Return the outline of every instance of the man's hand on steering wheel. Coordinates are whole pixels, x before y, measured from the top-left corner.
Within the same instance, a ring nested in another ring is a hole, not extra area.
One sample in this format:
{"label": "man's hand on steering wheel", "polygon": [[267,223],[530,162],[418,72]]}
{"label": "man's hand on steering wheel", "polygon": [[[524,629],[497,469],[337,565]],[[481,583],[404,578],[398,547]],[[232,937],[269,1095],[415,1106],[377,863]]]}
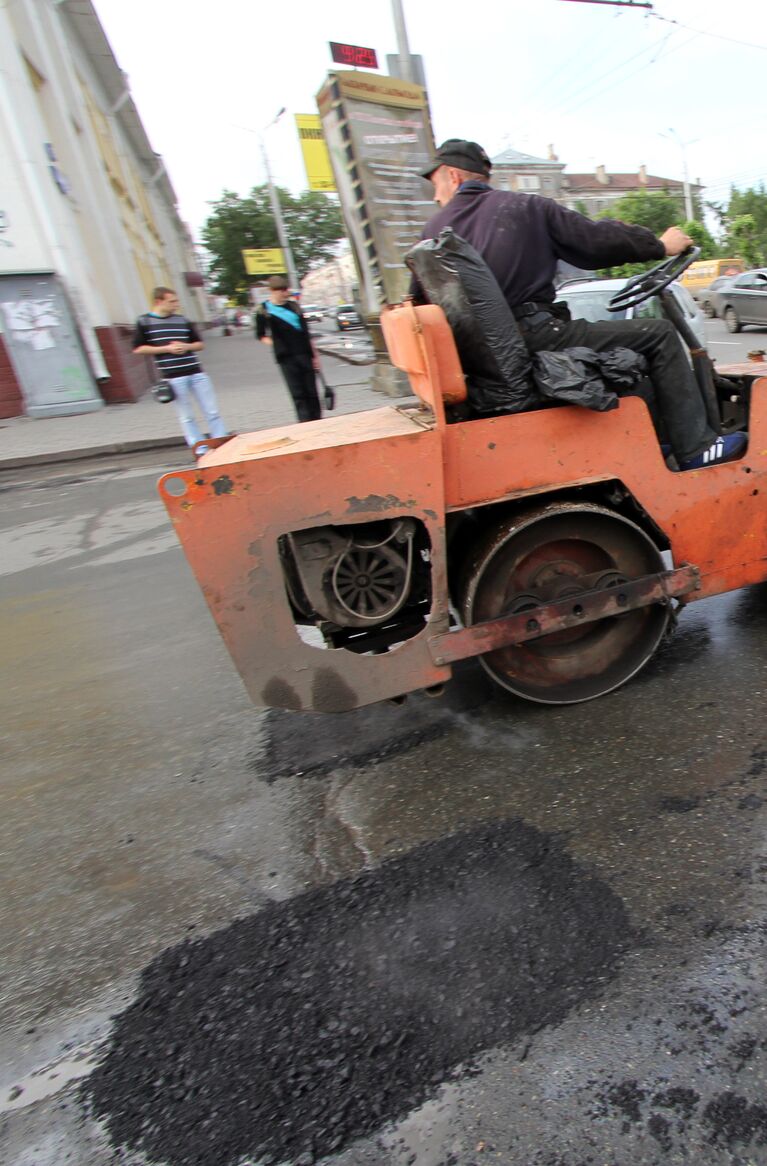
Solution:
{"label": "man's hand on steering wheel", "polygon": [[[649,270],[633,276],[627,280],[622,289],[615,293],[606,305],[610,312],[624,311],[628,308],[637,306],[652,296],[660,293],[682,274],[699,256],[701,248],[691,245],[692,241],[679,228],[671,227],[660,238],[670,257]],[[679,251],[674,250],[680,243],[683,248]]]}
{"label": "man's hand on steering wheel", "polygon": [[680,254],[695,243],[693,239],[676,226],[671,226],[659,237],[664,246],[665,252],[667,256],[675,256]]}

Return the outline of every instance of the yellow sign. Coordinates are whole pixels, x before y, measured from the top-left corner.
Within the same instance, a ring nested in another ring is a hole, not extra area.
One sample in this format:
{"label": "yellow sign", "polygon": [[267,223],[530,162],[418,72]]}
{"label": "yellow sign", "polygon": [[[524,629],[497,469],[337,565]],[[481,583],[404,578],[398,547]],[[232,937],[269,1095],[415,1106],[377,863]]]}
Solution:
{"label": "yellow sign", "polygon": [[281,248],[241,250],[247,274],[252,275],[265,275],[286,273],[287,269]]}
{"label": "yellow sign", "polygon": [[336,187],[326,143],[319,115],[295,115],[295,116],[309,187],[313,191],[335,191]]}

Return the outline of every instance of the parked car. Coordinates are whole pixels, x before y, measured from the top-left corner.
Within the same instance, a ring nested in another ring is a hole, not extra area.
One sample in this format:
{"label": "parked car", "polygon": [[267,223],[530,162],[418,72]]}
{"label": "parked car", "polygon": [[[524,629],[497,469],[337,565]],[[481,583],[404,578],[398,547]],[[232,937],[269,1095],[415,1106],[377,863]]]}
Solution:
{"label": "parked car", "polygon": [[714,318],[718,315],[717,302],[713,293],[720,290],[732,281],[733,276],[722,276],[713,280],[709,286],[692,294],[694,298],[707,318]]}
{"label": "parked car", "polygon": [[356,308],[350,304],[343,304],[338,306],[334,309],[332,314],[338,331],[342,331],[347,330],[353,327],[361,327],[363,322]]}
{"label": "parked car", "polygon": [[[613,296],[625,286],[627,278],[570,280],[558,288],[557,299],[566,302],[574,319],[584,319],[591,322],[639,318],[663,318],[660,301],[654,296],[637,307],[611,313],[606,306]],[[706,346],[705,318],[687,290],[675,281],[669,288],[683,312],[686,321],[691,328],[702,347]]]}
{"label": "parked car", "polygon": [[734,278],[724,287],[713,293],[712,302],[717,313],[724,321],[729,332],[736,333],[746,324],[767,325],[767,268],[752,270]]}
{"label": "parked car", "polygon": [[323,308],[317,305],[302,304],[301,309],[304,316],[307,321],[321,321],[325,313]]}

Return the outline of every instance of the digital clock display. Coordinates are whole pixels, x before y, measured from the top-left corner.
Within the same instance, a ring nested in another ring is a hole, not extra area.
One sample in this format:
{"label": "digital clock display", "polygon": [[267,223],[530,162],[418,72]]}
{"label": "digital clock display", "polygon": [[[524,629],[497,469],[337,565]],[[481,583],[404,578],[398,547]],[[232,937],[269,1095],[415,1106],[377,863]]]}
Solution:
{"label": "digital clock display", "polygon": [[337,63],[357,68],[370,68],[377,69],[378,65],[376,51],[371,48],[335,42],[330,42],[332,60]]}

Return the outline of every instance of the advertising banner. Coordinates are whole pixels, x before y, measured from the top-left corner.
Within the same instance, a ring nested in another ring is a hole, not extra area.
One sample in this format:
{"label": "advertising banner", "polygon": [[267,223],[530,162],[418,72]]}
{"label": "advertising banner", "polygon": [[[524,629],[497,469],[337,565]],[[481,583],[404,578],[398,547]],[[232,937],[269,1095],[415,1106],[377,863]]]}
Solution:
{"label": "advertising banner", "polygon": [[252,275],[286,274],[287,270],[282,248],[270,248],[268,249],[242,249],[242,254],[247,274]]}
{"label": "advertising banner", "polygon": [[295,116],[308,184],[311,191],[334,192],[336,187],[327,147],[319,116],[315,114],[297,114]]}
{"label": "advertising banner", "polygon": [[366,313],[377,316],[383,303],[398,303],[408,291],[410,274],[404,263],[404,254],[419,240],[424,223],[436,210],[428,183],[420,175],[435,151],[425,89],[420,86],[391,77],[373,75],[352,70],[330,74],[317,100],[343,214],[360,275],[361,296]]}

